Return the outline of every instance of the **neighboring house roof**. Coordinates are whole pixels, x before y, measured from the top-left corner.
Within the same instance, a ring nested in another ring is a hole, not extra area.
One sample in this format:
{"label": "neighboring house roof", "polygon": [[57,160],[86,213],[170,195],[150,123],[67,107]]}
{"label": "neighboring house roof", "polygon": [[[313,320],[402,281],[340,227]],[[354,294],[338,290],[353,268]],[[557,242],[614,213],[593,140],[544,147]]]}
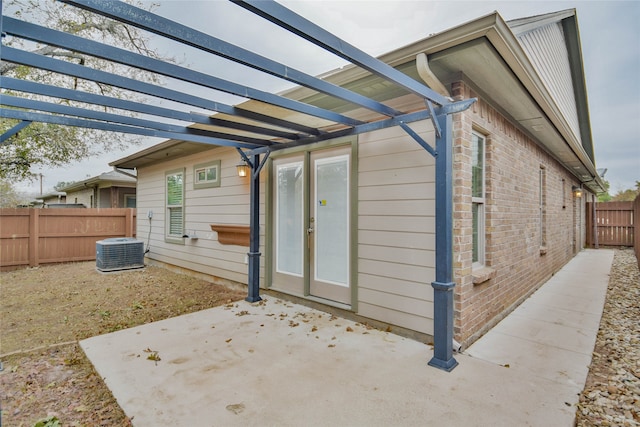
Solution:
{"label": "neighboring house roof", "polygon": [[[474,89],[481,96],[490,100],[503,115],[518,124],[579,179],[594,192],[605,191],[603,182],[596,170],[595,165],[582,58],[575,9],[506,22],[496,12],[436,34],[381,56],[381,60],[420,81],[415,59],[418,54],[427,54],[428,65],[435,75],[444,82],[466,76]],[[401,99],[404,107],[414,104],[423,106],[423,99],[359,67],[349,66],[323,75],[323,79],[379,100]],[[124,168],[135,168],[209,149],[208,145],[169,140],[109,164]],[[341,113],[349,112],[350,116],[366,121],[375,119],[371,112],[305,87],[298,87],[283,93],[287,97]],[[564,55],[566,68],[555,70],[570,80],[560,84],[554,83],[554,75],[541,69],[549,61],[556,61]],[[257,111],[265,105],[255,101],[248,101],[240,105],[245,109]],[[532,35],[539,36],[544,35],[546,26],[552,35],[543,40],[532,40]],[[534,48],[542,49],[542,55],[537,55]],[[295,119],[305,120],[302,115]]]}
{"label": "neighboring house roof", "polygon": [[133,173],[120,171],[121,170],[114,169],[114,170],[92,177],[82,181],[75,182],[60,189],[68,193],[81,190],[86,188],[95,186],[106,187],[111,187],[115,186],[124,187],[136,187],[137,179]]}
{"label": "neighboring house roof", "polygon": [[52,192],[40,195],[39,198],[35,199],[30,202],[30,204],[43,204],[53,199],[56,200],[60,200],[64,198],[66,199],[66,192],[62,191],[54,191]]}

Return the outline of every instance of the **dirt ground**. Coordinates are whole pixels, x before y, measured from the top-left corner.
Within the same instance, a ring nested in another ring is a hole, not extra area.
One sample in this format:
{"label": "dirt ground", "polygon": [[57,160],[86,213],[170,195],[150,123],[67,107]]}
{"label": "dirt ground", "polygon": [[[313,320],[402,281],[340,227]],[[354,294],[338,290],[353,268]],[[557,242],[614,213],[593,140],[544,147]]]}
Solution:
{"label": "dirt ground", "polygon": [[221,305],[242,299],[246,296],[244,292],[172,272],[162,268],[149,266],[143,269],[102,274],[95,269],[95,262],[52,265],[0,273],[0,360],[3,369],[0,373],[1,426],[33,426],[37,421],[45,419],[58,419],[63,426],[128,426],[130,423],[76,342],[85,338]]}

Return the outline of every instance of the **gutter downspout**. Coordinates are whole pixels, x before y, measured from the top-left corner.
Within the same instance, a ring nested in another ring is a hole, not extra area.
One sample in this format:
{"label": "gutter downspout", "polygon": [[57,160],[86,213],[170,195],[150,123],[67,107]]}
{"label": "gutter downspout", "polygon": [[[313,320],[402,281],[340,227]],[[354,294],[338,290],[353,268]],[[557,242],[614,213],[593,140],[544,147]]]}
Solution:
{"label": "gutter downspout", "polygon": [[440,94],[450,99],[450,93],[444,85],[435,75],[430,68],[428,64],[428,59],[426,53],[419,53],[416,57],[416,67],[419,75],[426,84],[435,91]]}

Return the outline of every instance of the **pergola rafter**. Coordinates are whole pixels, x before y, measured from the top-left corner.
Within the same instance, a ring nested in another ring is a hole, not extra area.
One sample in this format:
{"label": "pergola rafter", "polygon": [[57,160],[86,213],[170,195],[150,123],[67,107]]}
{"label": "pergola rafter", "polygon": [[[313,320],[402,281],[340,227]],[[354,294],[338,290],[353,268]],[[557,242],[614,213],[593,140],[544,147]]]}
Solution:
{"label": "pergola rafter", "polygon": [[[465,110],[474,99],[455,102],[379,60],[374,58],[279,4],[269,0],[254,1],[232,0],[237,5],[281,27],[424,100],[425,108],[419,111],[403,112],[374,99],[333,84],[178,23],[123,2],[96,0],[59,0],[66,3],[138,28],[296,84],[339,100],[351,110],[363,108],[373,114],[374,118],[363,121],[335,111],[232,82],[157,59],[2,15],[0,30],[10,35],[184,81],[198,87],[225,92],[253,101],[251,110],[88,67],[6,46],[0,52],[1,60],[62,74],[201,109],[211,114],[187,112],[156,105],[153,101],[142,103],[6,77],[1,78],[0,117],[15,119],[21,122],[0,136],[0,142],[9,143],[11,137],[31,122],[42,122],[234,147],[253,170],[250,193],[250,243],[248,277],[248,301],[259,301],[259,188],[260,170],[272,151],[314,143],[347,135],[354,135],[399,125],[436,159],[436,279],[432,284],[434,291],[434,355],[429,364],[448,371],[458,365],[452,355],[453,323],[452,236],[452,163],[451,114]],[[28,93],[116,109],[112,112],[26,99],[19,93]],[[432,147],[409,127],[410,122],[431,119],[436,133],[436,146]],[[144,114],[147,118],[132,118],[132,113]],[[166,124],[167,117],[183,124]]]}

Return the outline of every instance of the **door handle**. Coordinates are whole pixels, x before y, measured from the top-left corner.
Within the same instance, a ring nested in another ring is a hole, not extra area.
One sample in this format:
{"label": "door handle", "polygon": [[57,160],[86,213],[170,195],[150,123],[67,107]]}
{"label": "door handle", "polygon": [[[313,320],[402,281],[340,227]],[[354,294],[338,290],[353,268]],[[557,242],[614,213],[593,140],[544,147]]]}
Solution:
{"label": "door handle", "polygon": [[308,227],[310,228],[307,228],[307,247],[309,250],[312,246],[311,242],[312,236],[312,232],[313,234],[314,230],[312,227]]}

